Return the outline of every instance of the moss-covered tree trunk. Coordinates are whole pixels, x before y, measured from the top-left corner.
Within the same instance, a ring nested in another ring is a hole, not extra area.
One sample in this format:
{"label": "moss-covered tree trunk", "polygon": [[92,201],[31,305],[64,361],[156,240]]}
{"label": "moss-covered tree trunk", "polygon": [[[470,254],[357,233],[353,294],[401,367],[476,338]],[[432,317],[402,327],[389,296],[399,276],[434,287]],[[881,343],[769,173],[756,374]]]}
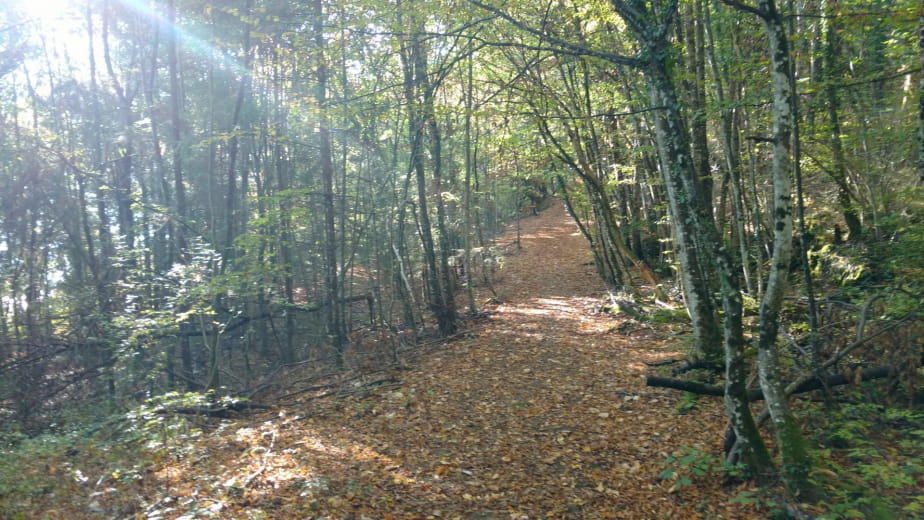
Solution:
{"label": "moss-covered tree trunk", "polygon": [[758,6],[767,31],[771,58],[771,81],[773,96],[773,157],[772,162],[774,235],[772,256],[765,293],[760,308],[760,331],[758,354],[760,382],[776,433],[778,445],[781,454],[784,478],[790,491],[800,493],[809,489],[808,476],[810,465],[804,439],[790,409],[780,376],[780,364],[777,340],[783,295],[788,283],[788,275],[792,250],[793,227],[791,138],[794,121],[792,67],[788,41],[782,18],[776,9],[774,0],[758,0]]}
{"label": "moss-covered tree trunk", "polygon": [[[712,290],[715,271],[708,268],[703,261],[710,253],[704,249],[699,236],[694,229],[694,222],[697,213],[704,213],[697,202],[703,200],[697,193],[701,184],[697,182],[686,129],[676,96],[670,79],[667,75],[666,67],[662,66],[662,71],[648,71],[652,105],[664,107],[662,113],[656,116],[656,133],[672,224],[674,228],[675,246],[680,263],[680,275],[687,307],[693,326],[694,350],[697,356],[708,360],[719,361],[723,357],[722,340],[723,334],[720,328]],[[680,175],[690,175],[688,182],[682,182]]]}
{"label": "moss-covered tree trunk", "polygon": [[917,139],[918,143],[918,170],[921,186],[924,187],[924,14],[919,19],[918,35],[919,59],[922,71],[920,74],[918,97],[919,108],[918,121],[918,134]]}
{"label": "moss-covered tree trunk", "polygon": [[[669,65],[670,45],[666,35],[676,12],[676,6],[665,11],[619,0],[610,0],[613,7],[634,33],[643,51],[644,61],[640,64],[646,76],[653,107],[657,107],[656,118],[657,142],[672,215],[677,233],[685,282],[697,282],[697,277],[709,274],[690,272],[696,263],[697,249],[713,258],[717,271],[724,316],[724,348],[726,363],[726,401],[729,417],[738,439],[738,446],[742,461],[756,474],[765,474],[774,466],[750,410],[745,387],[746,368],[743,362],[744,341],[742,323],[742,299],[736,270],[716,228],[711,206],[696,203],[703,200],[693,160],[687,127]],[[708,309],[711,302],[711,292],[697,293],[701,307]],[[716,320],[715,312],[698,317],[706,323]],[[688,303],[695,320],[701,309]],[[704,284],[691,286],[702,291]]]}
{"label": "moss-covered tree trunk", "polygon": [[[687,266],[696,265],[693,248],[699,246],[707,248],[707,253],[713,255],[719,276],[720,293],[724,312],[722,342],[726,368],[726,393],[725,398],[728,416],[737,438],[737,451],[742,461],[756,474],[765,474],[772,468],[773,464],[750,410],[746,386],[747,366],[744,360],[744,342],[742,319],[742,298],[736,271],[721,241],[708,208],[696,208],[688,201],[695,200],[688,194],[697,186],[682,117],[672,83],[663,62],[651,64],[646,70],[653,93],[653,103],[663,107],[656,126],[672,217],[676,222],[677,240],[682,259],[686,257],[681,269],[685,283],[694,284],[697,274]],[[697,316],[696,312],[701,310],[688,301],[692,316],[703,321],[716,319],[715,315]],[[692,284],[686,292],[695,295],[697,286]],[[704,301],[701,308],[708,307]]]}

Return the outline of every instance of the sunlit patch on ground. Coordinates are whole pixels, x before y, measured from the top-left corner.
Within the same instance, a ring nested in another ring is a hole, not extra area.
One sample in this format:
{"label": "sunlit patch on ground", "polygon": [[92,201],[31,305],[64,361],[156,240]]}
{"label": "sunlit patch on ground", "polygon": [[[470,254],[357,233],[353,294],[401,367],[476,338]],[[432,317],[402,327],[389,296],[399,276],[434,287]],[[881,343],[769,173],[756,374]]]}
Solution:
{"label": "sunlit patch on ground", "polygon": [[674,483],[660,478],[664,459],[681,445],[697,446],[704,453],[718,452],[726,422],[720,400],[702,400],[696,414],[678,415],[678,394],[643,386],[646,364],[681,356],[655,329],[636,323],[630,330],[619,327],[628,320],[599,311],[606,295],[591,266],[585,265],[588,254],[582,237],[574,236],[563,212],[553,210],[523,221],[523,250],[509,258],[502,281],[495,288],[501,301],[487,317],[466,325],[469,332],[457,340],[436,346],[382,387],[361,392],[347,384],[340,393],[302,393],[300,403],[225,425],[189,442],[195,446],[177,455],[161,457],[131,489],[120,481],[114,486],[118,499],[94,499],[98,508],[151,519],[236,518],[424,519],[429,518],[574,518],[613,519],[762,518],[747,506],[728,502],[735,490],[723,488],[717,478],[705,479],[689,492],[673,490]]}

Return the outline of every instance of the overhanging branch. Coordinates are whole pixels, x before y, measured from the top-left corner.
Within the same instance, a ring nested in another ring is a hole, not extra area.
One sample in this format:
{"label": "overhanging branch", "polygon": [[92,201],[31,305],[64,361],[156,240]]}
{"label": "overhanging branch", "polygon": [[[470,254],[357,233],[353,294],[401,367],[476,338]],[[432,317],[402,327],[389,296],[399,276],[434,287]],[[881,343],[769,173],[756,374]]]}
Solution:
{"label": "overhanging branch", "polygon": [[538,46],[508,42],[484,42],[491,46],[518,47],[530,50],[542,50],[567,54],[577,56],[595,57],[616,64],[638,68],[642,66],[643,62],[637,58],[627,56],[619,54],[595,50],[560,39],[528,25],[503,11],[493,6],[484,3],[478,0],[469,0],[471,4],[492,13],[517,28],[536,37],[550,45],[550,47]]}

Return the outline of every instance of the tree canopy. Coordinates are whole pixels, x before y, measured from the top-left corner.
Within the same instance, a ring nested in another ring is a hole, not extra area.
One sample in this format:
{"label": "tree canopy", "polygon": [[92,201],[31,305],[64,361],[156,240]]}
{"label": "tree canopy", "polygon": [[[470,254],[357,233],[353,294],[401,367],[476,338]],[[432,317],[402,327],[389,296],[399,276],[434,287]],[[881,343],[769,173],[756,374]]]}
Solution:
{"label": "tree canopy", "polygon": [[[240,398],[278,387],[279,371],[308,367],[318,372],[388,366],[398,353],[362,348],[358,337],[378,330],[410,343],[430,338],[452,338],[487,305],[473,290],[492,291],[498,269],[520,244],[499,242],[500,232],[558,196],[577,225],[612,300],[684,308],[689,318],[688,358],[725,379],[722,388],[732,432],[727,461],[744,463],[758,477],[778,472],[759,429],[768,415],[781,457],[781,473],[792,495],[813,496],[812,464],[789,398],[800,384],[829,381],[847,365],[888,365],[912,402],[921,361],[919,343],[866,347],[869,329],[919,325],[922,284],[924,153],[924,13],[919,1],[847,0],[652,0],[468,0],[233,0],[57,0],[49,3],[12,0],[0,14],[0,430],[31,435],[100,420],[176,390]],[[749,397],[757,386],[768,405],[754,413]]]}

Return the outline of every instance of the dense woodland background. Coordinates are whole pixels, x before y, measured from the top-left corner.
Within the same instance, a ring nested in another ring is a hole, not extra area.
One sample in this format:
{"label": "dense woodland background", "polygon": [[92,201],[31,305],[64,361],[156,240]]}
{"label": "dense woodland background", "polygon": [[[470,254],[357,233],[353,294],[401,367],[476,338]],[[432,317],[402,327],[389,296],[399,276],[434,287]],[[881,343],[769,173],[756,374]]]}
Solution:
{"label": "dense woodland background", "polygon": [[275,390],[281,369],[326,372],[387,367],[420,340],[453,336],[464,318],[479,314],[494,278],[517,245],[495,240],[502,227],[539,209],[552,194],[565,203],[592,248],[595,267],[611,290],[611,306],[643,315],[660,307],[686,307],[692,332],[687,345],[692,367],[718,370],[734,433],[729,456],[762,474],[774,465],[753,430],[747,389],[760,387],[767,400],[789,490],[810,493],[807,460],[786,399],[799,386],[874,368],[890,382],[875,399],[912,406],[920,401],[924,154],[924,11],[917,0],[741,0],[482,1],[78,0],[71,2],[4,2],[0,15],[0,424],[4,443],[93,423],[172,391],[243,398]]}

